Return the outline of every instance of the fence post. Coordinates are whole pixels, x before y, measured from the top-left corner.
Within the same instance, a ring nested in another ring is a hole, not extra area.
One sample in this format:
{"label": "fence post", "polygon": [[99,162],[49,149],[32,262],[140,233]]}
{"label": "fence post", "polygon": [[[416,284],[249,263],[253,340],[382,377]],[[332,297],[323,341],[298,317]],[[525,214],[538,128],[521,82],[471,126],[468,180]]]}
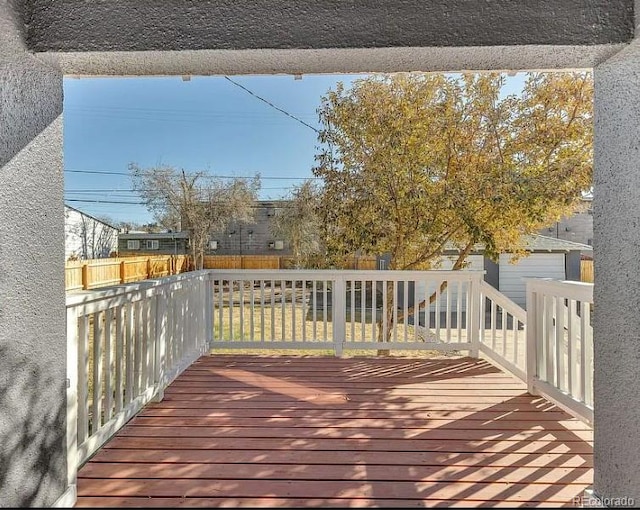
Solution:
{"label": "fence post", "polygon": [[467,313],[471,313],[470,320],[470,341],[471,345],[470,352],[470,357],[475,358],[479,358],[480,335],[480,327],[484,327],[483,318],[480,317],[481,303],[481,284],[483,280],[483,274],[471,275],[470,284],[471,288],[470,305],[471,310]]}
{"label": "fence post", "polygon": [[344,343],[346,339],[346,284],[345,277],[339,273],[332,282],[333,286],[332,293],[332,312],[333,338],[335,354],[338,357],[342,356],[343,352]]}
{"label": "fence post", "polygon": [[151,258],[149,257],[147,257],[146,261],[146,265],[147,279],[150,279],[152,276],[152,271]]}
{"label": "fence post", "polygon": [[76,493],[78,466],[78,407],[77,395],[78,387],[78,354],[79,344],[78,321],[78,307],[67,308],[67,369],[66,390],[67,402],[66,417],[67,467],[67,479],[68,489],[71,489],[74,505],[76,500]]}
{"label": "fence post", "polygon": [[537,394],[535,386],[535,380],[538,375],[537,358],[538,324],[538,315],[543,310],[538,310],[537,295],[534,288],[535,282],[531,280],[526,280],[526,303],[527,321],[526,326],[527,330],[526,337],[526,379],[528,392],[533,395]]}
{"label": "fence post", "polygon": [[88,273],[88,265],[87,263],[83,263],[81,271],[82,271],[82,286],[83,290],[87,290],[89,288]]}
{"label": "fence post", "polygon": [[124,260],[123,259],[120,263],[120,283],[123,284],[126,282],[126,264]]}

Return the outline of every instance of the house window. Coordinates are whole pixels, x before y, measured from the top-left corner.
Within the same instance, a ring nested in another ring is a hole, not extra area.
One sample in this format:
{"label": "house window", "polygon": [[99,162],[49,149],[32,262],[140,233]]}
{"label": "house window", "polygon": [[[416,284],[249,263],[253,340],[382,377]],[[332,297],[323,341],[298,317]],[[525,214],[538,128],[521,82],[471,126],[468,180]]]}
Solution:
{"label": "house window", "polygon": [[218,246],[218,241],[216,240],[211,240],[209,243],[209,248],[212,250],[217,250]]}
{"label": "house window", "polygon": [[149,250],[158,250],[159,248],[159,240],[147,240],[146,243],[146,248]]}
{"label": "house window", "polygon": [[138,240],[127,240],[127,249],[130,250],[139,250],[140,248],[140,241]]}
{"label": "house window", "polygon": [[588,245],[591,246],[592,246],[593,241],[592,239],[588,239],[587,242]]}
{"label": "house window", "polygon": [[284,241],[280,240],[276,240],[274,243],[274,246],[275,250],[283,250],[284,248]]}

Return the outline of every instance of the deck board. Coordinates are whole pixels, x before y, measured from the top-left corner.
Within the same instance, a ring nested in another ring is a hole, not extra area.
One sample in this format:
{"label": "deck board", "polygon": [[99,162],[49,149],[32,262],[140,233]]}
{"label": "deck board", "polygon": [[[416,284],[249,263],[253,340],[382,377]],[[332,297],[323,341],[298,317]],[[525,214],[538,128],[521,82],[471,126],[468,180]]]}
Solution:
{"label": "deck board", "polygon": [[593,481],[592,429],[545,400],[527,394],[525,385],[484,361],[467,358],[325,358],[321,357],[216,355],[200,358],[166,390],[164,401],[147,406],[80,470],[78,484],[78,506],[147,507],[182,506],[205,507],[302,507],[555,506],[570,506]]}

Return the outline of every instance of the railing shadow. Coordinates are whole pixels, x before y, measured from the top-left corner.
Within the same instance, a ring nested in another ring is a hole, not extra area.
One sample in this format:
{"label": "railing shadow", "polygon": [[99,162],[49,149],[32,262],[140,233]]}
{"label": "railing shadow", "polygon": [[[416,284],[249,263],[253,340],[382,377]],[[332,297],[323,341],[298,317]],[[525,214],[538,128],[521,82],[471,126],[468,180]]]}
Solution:
{"label": "railing shadow", "polygon": [[[0,507],[17,507],[45,506],[52,503],[66,488],[66,461],[63,454],[66,440],[66,411],[63,397],[51,402],[51,394],[65,395],[64,380],[55,380],[41,367],[41,363],[31,362],[28,356],[22,355],[9,346],[0,346],[0,357],[4,371],[0,378],[0,409],[4,410],[0,421]],[[20,486],[15,485],[20,479]]]}
{"label": "railing shadow", "polygon": [[[359,358],[355,359],[221,356],[201,358],[167,389],[164,402],[147,407],[81,473],[80,489],[83,496],[102,491],[115,504],[127,498],[162,496],[168,505],[178,493],[188,499],[182,504],[239,505],[320,506],[358,504],[371,505],[398,502],[440,505],[459,501],[490,506],[506,501],[515,504],[570,504],[591,481],[592,459],[589,430],[543,399],[529,395],[515,379],[505,379],[504,390],[473,392],[473,387],[503,374],[489,363],[468,358],[427,359]],[[108,470],[114,462],[120,471]]]}

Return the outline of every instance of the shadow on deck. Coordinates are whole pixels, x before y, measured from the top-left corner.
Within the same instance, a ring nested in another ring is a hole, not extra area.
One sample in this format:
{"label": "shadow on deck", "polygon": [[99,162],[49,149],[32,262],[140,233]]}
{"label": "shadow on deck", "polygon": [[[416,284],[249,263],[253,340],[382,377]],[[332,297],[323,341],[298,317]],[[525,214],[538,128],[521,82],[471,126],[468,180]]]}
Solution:
{"label": "shadow on deck", "polygon": [[528,395],[523,384],[484,361],[468,358],[421,359],[401,358],[356,358],[216,355],[201,358],[166,389],[164,402],[149,405],[79,471],[78,506],[183,506],[380,507],[465,506],[570,506],[592,482],[592,430],[542,398]]}

